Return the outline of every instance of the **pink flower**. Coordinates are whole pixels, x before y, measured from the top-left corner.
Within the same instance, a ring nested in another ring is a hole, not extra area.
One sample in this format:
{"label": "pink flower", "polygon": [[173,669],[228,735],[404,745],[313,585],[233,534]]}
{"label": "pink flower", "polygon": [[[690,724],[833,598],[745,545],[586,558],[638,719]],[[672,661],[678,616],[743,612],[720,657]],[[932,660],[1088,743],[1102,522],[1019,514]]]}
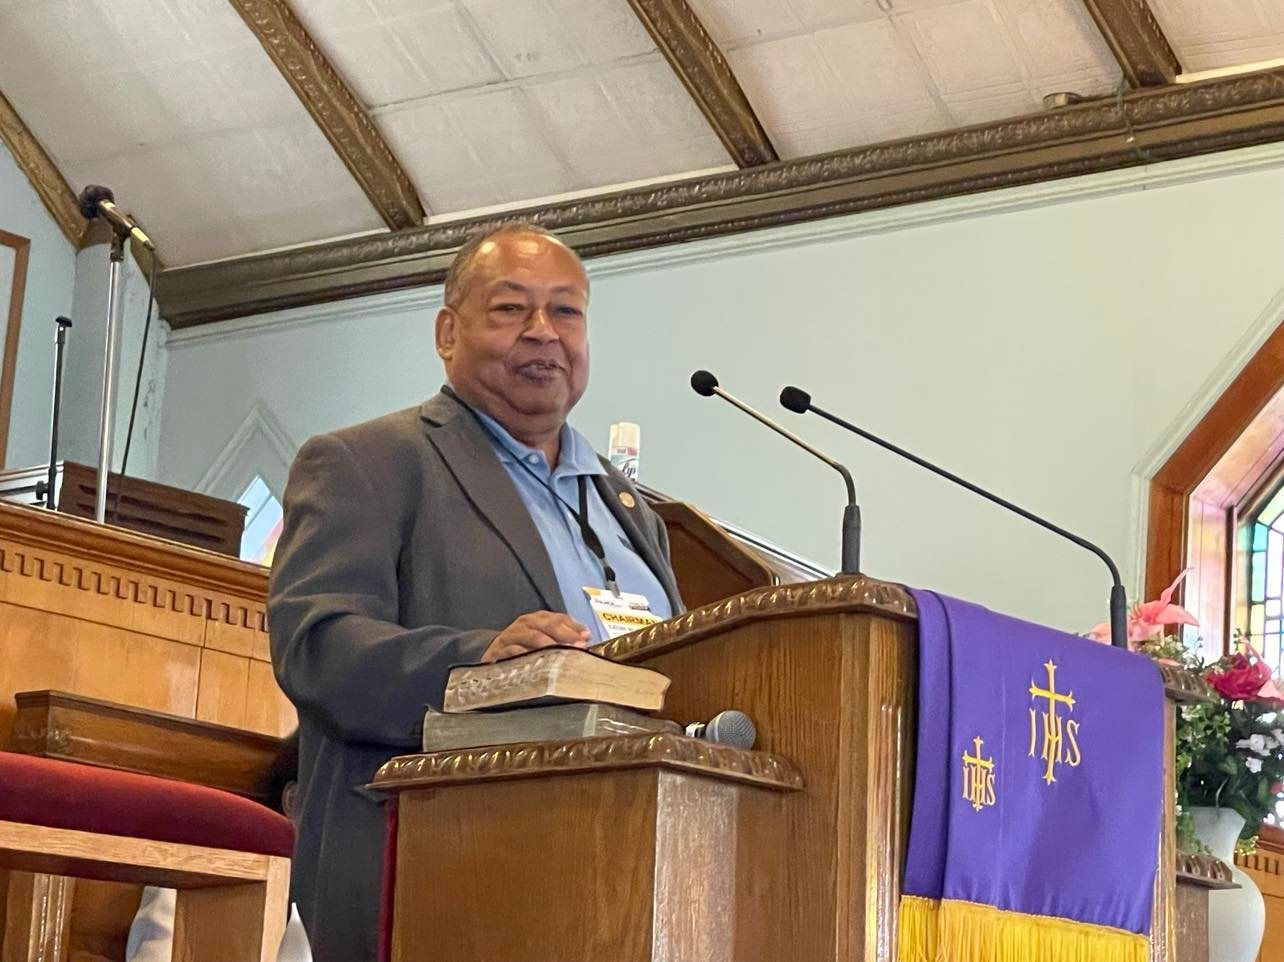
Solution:
{"label": "pink flower", "polygon": [[[1171,585],[1163,591],[1157,600],[1136,605],[1128,615],[1127,626],[1129,647],[1135,649],[1140,643],[1150,641],[1161,636],[1168,625],[1179,624],[1198,626],[1198,620],[1184,608],[1170,602],[1176,588],[1192,568],[1187,568],[1180,573]],[[1088,637],[1096,641],[1109,644],[1111,639],[1109,622],[1103,622],[1090,630]]]}
{"label": "pink flower", "polygon": [[1231,701],[1251,701],[1264,703],[1279,707],[1284,706],[1284,695],[1272,677],[1270,668],[1251,645],[1245,644],[1246,652],[1237,652],[1228,658],[1224,671],[1210,671],[1206,676],[1207,682],[1221,695]]}

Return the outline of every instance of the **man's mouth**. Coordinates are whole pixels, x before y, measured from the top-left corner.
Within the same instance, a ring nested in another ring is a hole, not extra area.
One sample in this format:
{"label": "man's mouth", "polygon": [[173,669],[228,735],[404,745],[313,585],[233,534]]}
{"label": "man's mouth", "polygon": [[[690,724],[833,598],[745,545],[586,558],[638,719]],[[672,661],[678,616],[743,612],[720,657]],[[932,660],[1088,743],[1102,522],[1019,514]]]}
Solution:
{"label": "man's mouth", "polygon": [[544,359],[536,359],[517,365],[514,369],[519,376],[535,381],[546,382],[553,379],[563,373],[564,367],[556,361]]}

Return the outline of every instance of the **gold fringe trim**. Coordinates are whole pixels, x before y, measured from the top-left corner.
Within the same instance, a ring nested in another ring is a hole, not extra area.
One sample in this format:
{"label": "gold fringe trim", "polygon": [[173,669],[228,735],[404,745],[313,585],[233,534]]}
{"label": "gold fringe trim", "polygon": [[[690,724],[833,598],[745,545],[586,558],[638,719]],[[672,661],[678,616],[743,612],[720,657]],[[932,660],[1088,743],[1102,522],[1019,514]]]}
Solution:
{"label": "gold fringe trim", "polygon": [[1147,962],[1150,944],[1147,937],[1120,929],[1051,917],[1000,910],[992,906],[953,900],[936,901],[913,896],[903,896],[900,901],[899,918],[898,962]]}

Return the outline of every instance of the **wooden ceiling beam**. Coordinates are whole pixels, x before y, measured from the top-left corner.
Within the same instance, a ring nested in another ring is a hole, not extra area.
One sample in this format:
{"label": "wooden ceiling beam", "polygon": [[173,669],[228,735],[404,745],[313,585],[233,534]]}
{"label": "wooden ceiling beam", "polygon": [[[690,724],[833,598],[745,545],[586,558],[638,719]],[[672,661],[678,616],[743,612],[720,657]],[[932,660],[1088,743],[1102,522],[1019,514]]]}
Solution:
{"label": "wooden ceiling beam", "polygon": [[391,234],[353,238],[222,262],[164,271],[158,286],[164,315],[176,329],[267,311],[440,282],[458,247],[476,231],[514,217],[533,220],[556,232],[586,258],[1122,168],[1284,139],[1284,68],[1267,71],[1162,88],[1147,88],[1038,114],[748,169]]}
{"label": "wooden ceiling beam", "polygon": [[391,230],[421,227],[425,217],[424,208],[411,181],[363,105],[298,20],[286,0],[228,0],[250,28]]}
{"label": "wooden ceiling beam", "polygon": [[775,162],[779,157],[722,52],[710,36],[686,0],[628,0],[631,6],[738,166],[744,168]]}
{"label": "wooden ceiling beam", "polygon": [[1117,60],[1129,85],[1135,88],[1172,84],[1182,71],[1180,62],[1146,0],[1082,0]]}
{"label": "wooden ceiling beam", "polygon": [[31,184],[48,211],[70,242],[78,248],[83,244],[88,222],[80,213],[75,193],[44,148],[35,137],[6,97],[0,91],[0,137]]}

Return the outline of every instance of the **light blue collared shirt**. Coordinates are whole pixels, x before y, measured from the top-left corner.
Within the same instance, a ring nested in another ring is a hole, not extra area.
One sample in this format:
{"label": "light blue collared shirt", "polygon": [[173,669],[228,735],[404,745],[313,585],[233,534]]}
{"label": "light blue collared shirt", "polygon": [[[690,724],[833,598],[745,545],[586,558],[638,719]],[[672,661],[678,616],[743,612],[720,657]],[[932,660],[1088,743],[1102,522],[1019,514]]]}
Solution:
{"label": "light blue collared shirt", "polygon": [[[476,414],[489,431],[494,450],[510,476],[548,552],[568,614],[589,628],[598,643],[607,639],[584,592],[584,587],[604,587],[603,566],[584,542],[578,522],[566,505],[579,509],[579,476],[587,477],[588,523],[601,541],[621,591],[646,596],[652,612],[664,620],[674,613],[662,585],[632,544],[624,529],[602,500],[592,477],[608,474],[587,439],[568,424],[561,427],[559,463],[551,473],[544,453],[519,442],[494,419],[478,410]],[[565,504],[553,496],[548,487],[556,491]]]}

